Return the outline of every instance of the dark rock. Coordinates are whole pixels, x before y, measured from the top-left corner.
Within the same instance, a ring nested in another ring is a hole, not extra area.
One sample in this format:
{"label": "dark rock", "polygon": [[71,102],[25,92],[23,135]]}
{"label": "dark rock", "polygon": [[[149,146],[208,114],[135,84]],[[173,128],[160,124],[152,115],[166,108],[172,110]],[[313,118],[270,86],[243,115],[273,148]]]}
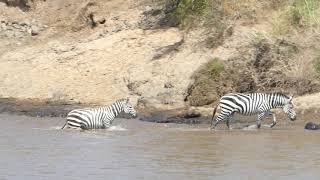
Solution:
{"label": "dark rock", "polygon": [[167,110],[147,112],[141,113],[139,117],[139,120],[143,121],[159,123],[165,123],[190,124],[194,124],[207,123],[207,118],[198,118],[202,116],[201,115],[199,112],[192,111],[188,111],[181,109],[177,109],[173,110]]}
{"label": "dark rock", "polygon": [[320,125],[317,124],[312,122],[308,122],[305,126],[305,129],[312,130],[316,130],[320,129]]}
{"label": "dark rock", "polygon": [[169,119],[168,121],[168,116],[167,112],[163,111],[158,111],[160,112],[153,112],[144,114],[139,117],[139,120],[144,121],[150,122],[163,123],[169,123],[170,121]]}
{"label": "dark rock", "polygon": [[104,24],[106,21],[106,19],[104,18],[102,18],[97,21],[101,24]]}
{"label": "dark rock", "polygon": [[190,111],[186,113],[183,117],[188,119],[191,118],[197,118],[201,116],[201,113],[193,111]]}

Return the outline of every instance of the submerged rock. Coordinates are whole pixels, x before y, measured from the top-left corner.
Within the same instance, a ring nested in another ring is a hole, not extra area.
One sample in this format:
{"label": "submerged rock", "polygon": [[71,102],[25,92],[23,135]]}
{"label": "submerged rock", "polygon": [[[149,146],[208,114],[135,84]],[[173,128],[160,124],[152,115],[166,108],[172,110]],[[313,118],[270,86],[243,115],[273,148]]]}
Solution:
{"label": "submerged rock", "polygon": [[162,110],[150,112],[144,112],[140,114],[139,119],[142,121],[152,122],[161,123],[175,123],[182,124],[180,123],[188,124],[192,124],[207,123],[208,118],[204,117],[202,117],[200,112],[197,112],[193,110],[187,111],[189,110],[174,109],[176,110]]}
{"label": "submerged rock", "polygon": [[320,129],[320,125],[313,122],[309,122],[305,125],[305,129],[312,130],[316,130]]}

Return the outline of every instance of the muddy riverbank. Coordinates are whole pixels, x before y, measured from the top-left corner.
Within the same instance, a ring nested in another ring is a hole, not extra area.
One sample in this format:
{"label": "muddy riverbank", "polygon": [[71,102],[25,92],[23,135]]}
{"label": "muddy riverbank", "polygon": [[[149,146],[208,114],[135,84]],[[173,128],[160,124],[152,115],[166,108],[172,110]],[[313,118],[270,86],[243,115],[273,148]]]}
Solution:
{"label": "muddy riverbank", "polygon": [[[67,113],[71,111],[72,109],[88,107],[94,107],[98,105],[94,104],[87,104],[66,102],[56,101],[43,101],[31,99],[24,100],[20,100],[12,98],[0,98],[0,113],[7,113],[17,115],[24,115],[34,117],[66,117]],[[167,110],[163,110],[149,109],[145,108],[143,109],[138,109],[139,115],[139,119],[143,121],[161,123],[185,123],[196,124],[206,122],[208,118],[207,115],[201,113],[194,110],[191,111],[186,108],[175,109]],[[125,114],[121,114],[120,117],[124,118],[127,117]]]}
{"label": "muddy riverbank", "polygon": [[12,98],[0,98],[0,113],[6,113],[20,115],[25,115],[35,117],[65,117],[70,110],[77,108],[85,107],[86,105],[85,104],[75,103],[71,103],[55,101],[43,101],[31,99],[21,100],[16,99]]}
{"label": "muddy riverbank", "polygon": [[[0,98],[0,113],[15,115],[24,115],[32,117],[66,117],[67,113],[73,109],[87,107],[93,107],[98,105],[52,101],[41,101],[32,99],[24,100],[20,100],[12,98]],[[191,124],[209,124],[212,116],[212,108],[208,107],[206,108],[186,108],[162,110],[156,109],[137,109],[138,113],[138,120],[147,122],[162,123]],[[319,115],[320,109],[310,107],[310,109],[296,108],[297,116],[297,120],[290,122],[280,108],[275,111],[278,122],[276,126],[282,128],[289,125],[293,128],[298,129],[302,129],[307,122],[311,122],[320,123],[320,119]],[[252,124],[255,124],[255,120],[256,116],[247,116],[235,115],[231,124],[233,128],[237,128]],[[265,124],[271,123],[272,119],[271,117],[267,117],[263,122]],[[223,129],[226,128],[224,121],[218,126]],[[118,118],[130,118],[123,114]]]}

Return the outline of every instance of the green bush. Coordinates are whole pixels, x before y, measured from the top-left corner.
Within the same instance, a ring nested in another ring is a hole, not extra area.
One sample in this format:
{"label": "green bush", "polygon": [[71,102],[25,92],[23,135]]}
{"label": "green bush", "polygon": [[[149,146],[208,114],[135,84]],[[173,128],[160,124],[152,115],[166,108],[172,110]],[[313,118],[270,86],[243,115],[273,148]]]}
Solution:
{"label": "green bush", "polygon": [[276,15],[274,23],[274,33],[276,34],[285,35],[289,33],[292,33],[292,31],[298,28],[310,28],[319,27],[320,23],[320,1],[318,0],[293,0],[293,2],[281,8],[278,14]]}
{"label": "green bush", "polygon": [[219,95],[217,93],[217,89],[220,85],[221,84],[217,83],[221,73],[223,72],[225,68],[223,63],[222,63],[220,59],[216,58],[215,58],[210,61],[204,64],[196,71],[192,77],[194,79],[194,83],[189,87],[189,94],[186,100],[188,100],[191,106],[201,106],[210,104],[218,99],[219,99]]}
{"label": "green bush", "polygon": [[299,22],[303,21],[305,24],[310,25],[318,24],[319,23],[319,19],[318,15],[319,15],[318,11],[320,10],[319,7],[319,1],[317,0],[295,0],[295,1],[291,9],[291,14],[292,24],[295,25],[299,25]]}
{"label": "green bush", "polygon": [[224,69],[224,65],[219,58],[214,58],[214,59],[201,66],[199,70],[196,73],[194,77],[196,79],[204,75],[206,76],[210,76],[210,77],[214,76],[218,76]]}
{"label": "green bush", "polygon": [[171,15],[175,20],[178,25],[183,26],[184,26],[189,22],[196,18],[200,18],[208,12],[209,8],[209,0],[173,0],[176,5],[176,6],[175,10],[171,13]]}

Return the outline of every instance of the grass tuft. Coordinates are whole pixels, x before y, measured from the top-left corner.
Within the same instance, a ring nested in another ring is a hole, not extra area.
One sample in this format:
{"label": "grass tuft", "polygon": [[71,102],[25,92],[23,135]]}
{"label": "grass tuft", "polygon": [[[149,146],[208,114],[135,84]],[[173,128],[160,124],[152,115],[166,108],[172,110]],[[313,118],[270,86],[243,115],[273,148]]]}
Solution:
{"label": "grass tuft", "polygon": [[320,49],[318,49],[315,56],[313,60],[313,67],[318,77],[320,77]]}
{"label": "grass tuft", "polygon": [[202,65],[194,74],[192,78],[194,79],[194,83],[190,86],[189,91],[189,95],[187,99],[192,106],[198,106],[207,105],[217,100],[219,97],[217,93],[217,88],[220,86],[216,82],[220,75],[224,70],[225,69],[224,65],[220,59],[216,58],[215,58]]}

